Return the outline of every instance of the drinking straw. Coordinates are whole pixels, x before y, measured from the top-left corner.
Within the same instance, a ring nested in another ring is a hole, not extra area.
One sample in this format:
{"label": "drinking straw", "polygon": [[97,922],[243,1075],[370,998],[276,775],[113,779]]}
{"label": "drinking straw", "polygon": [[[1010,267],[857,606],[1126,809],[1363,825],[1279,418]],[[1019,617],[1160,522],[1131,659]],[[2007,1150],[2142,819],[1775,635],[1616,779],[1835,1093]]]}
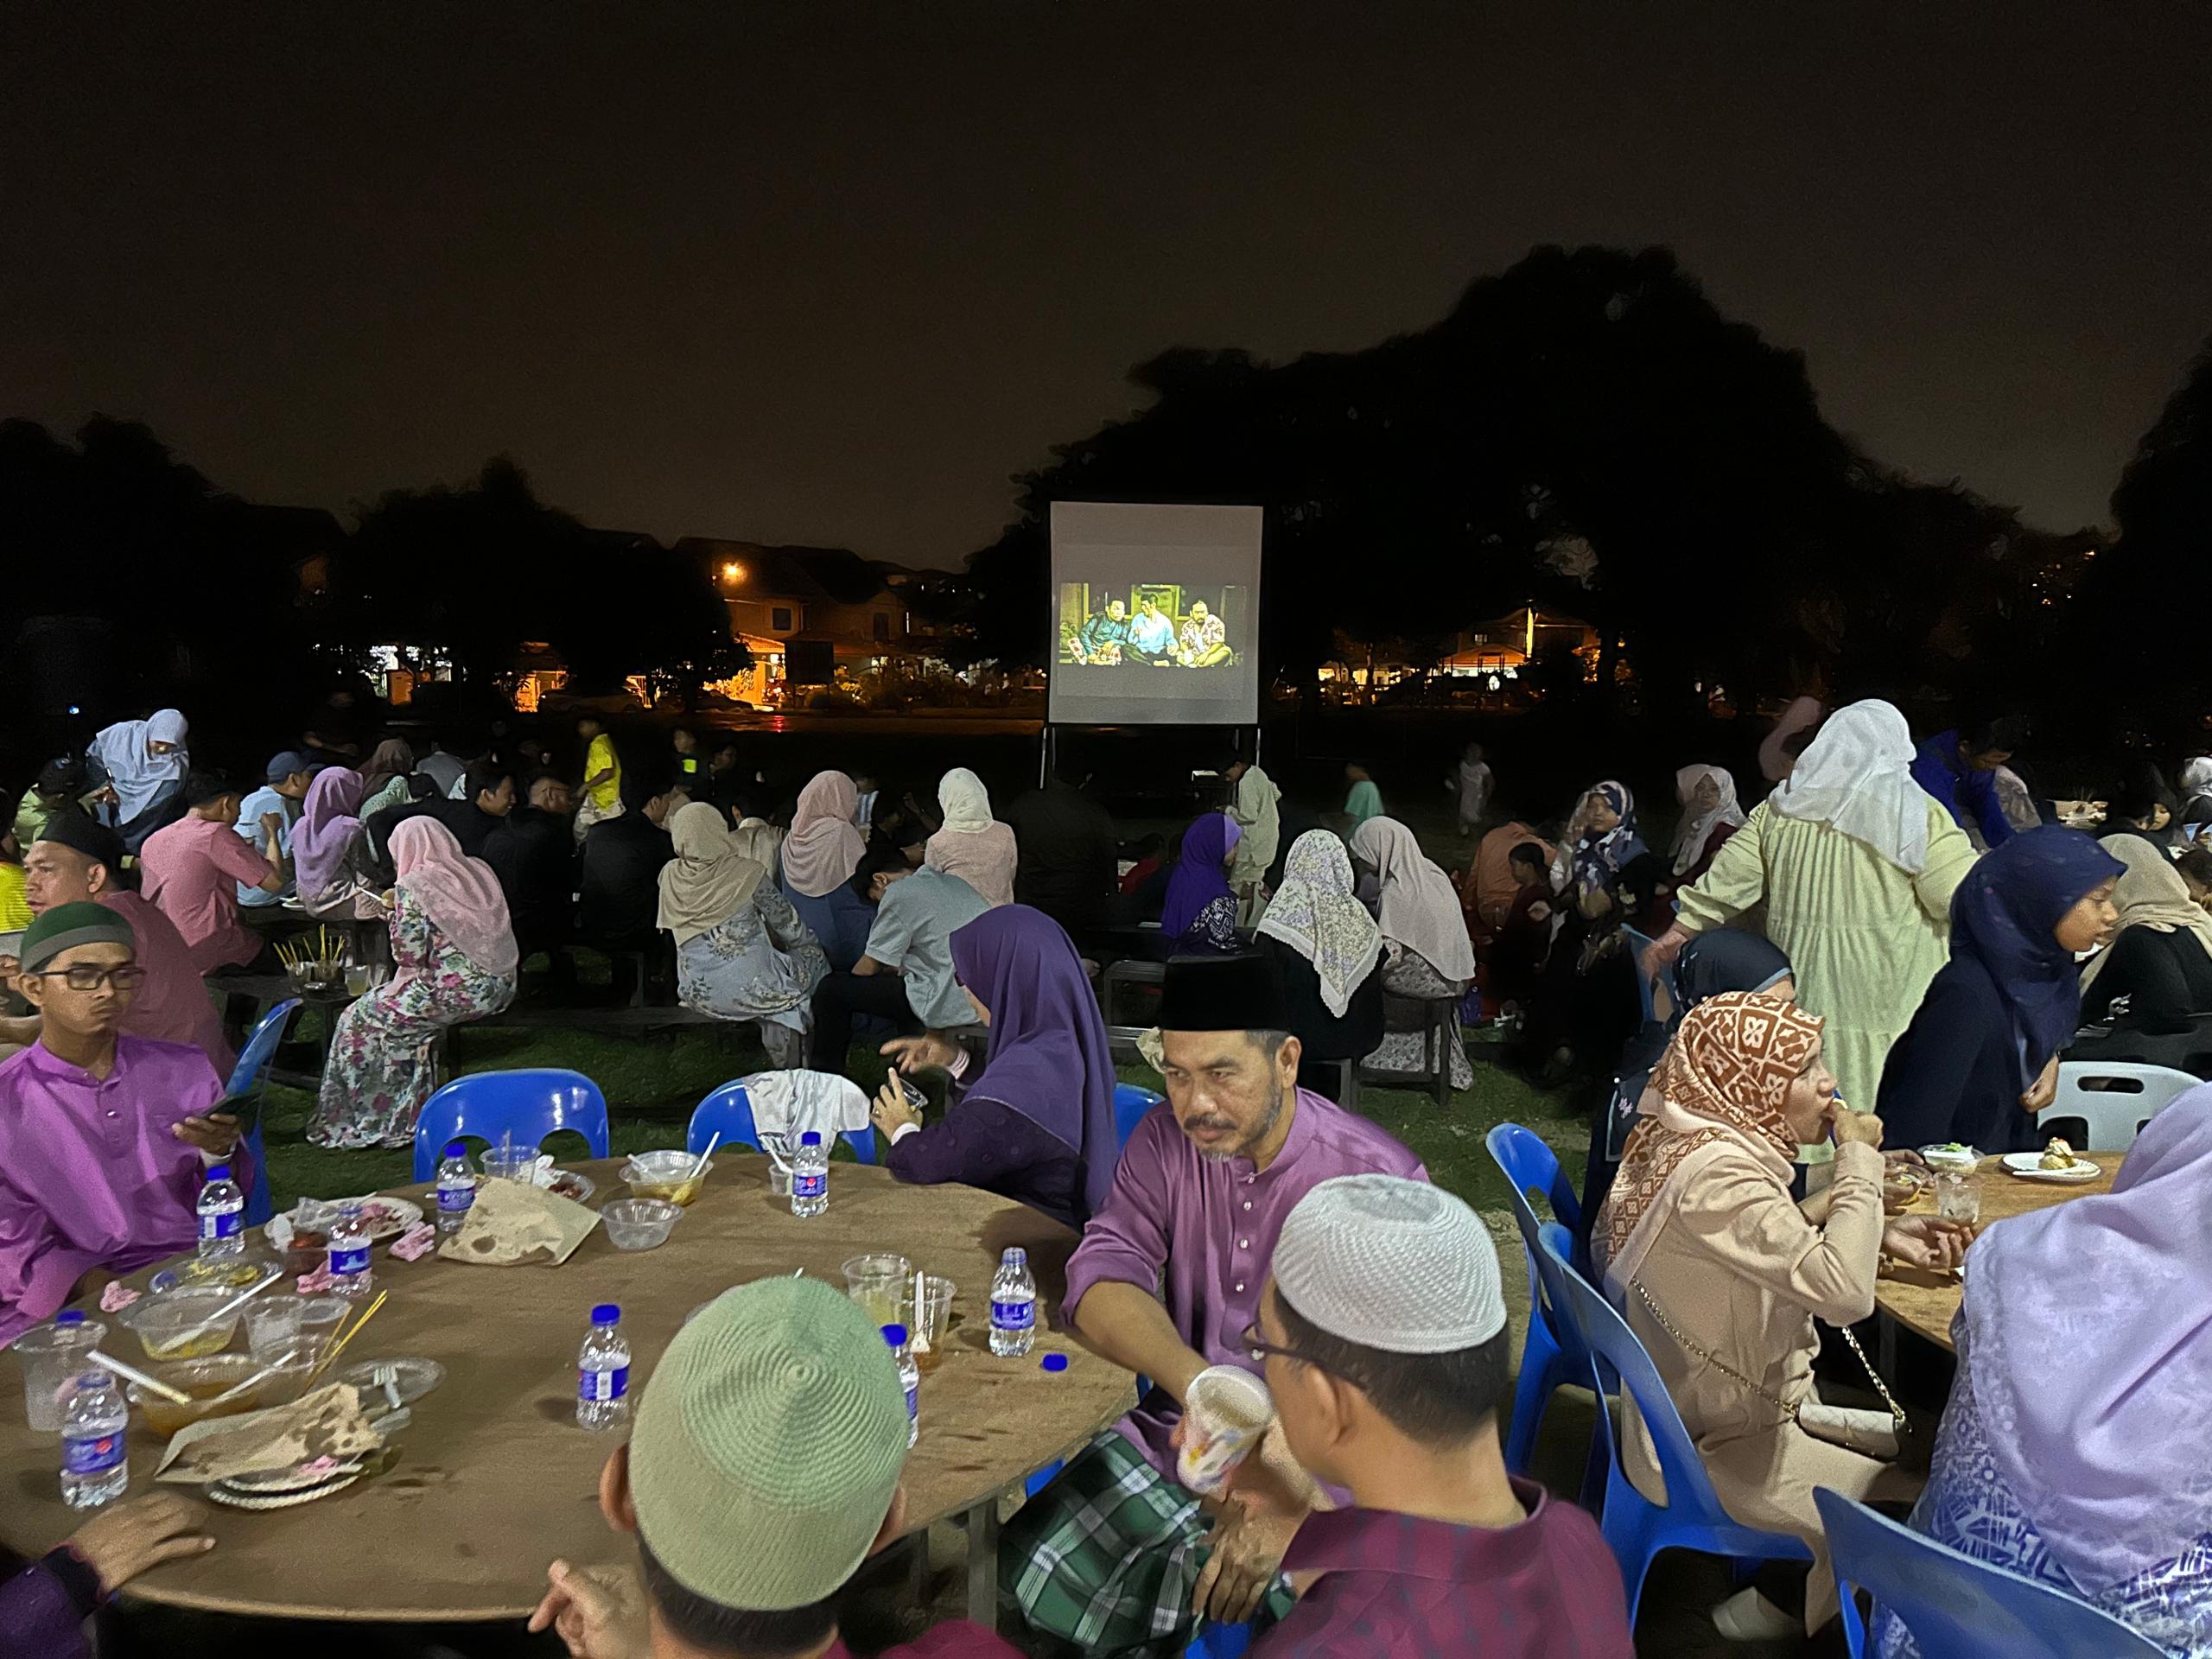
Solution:
{"label": "drinking straw", "polygon": [[257,1281],[237,1297],[175,1338],[176,1345],[182,1345],[222,1320],[226,1316],[232,1315],[283,1275],[281,1268],[269,1269]]}
{"label": "drinking straw", "polygon": [[691,1192],[696,1197],[696,1187],[702,1179],[703,1172],[721,1136],[719,1129],[710,1139],[709,1145],[698,1156],[692,1168],[676,1189],[676,1193]]}
{"label": "drinking straw", "polygon": [[283,1369],[296,1357],[297,1348],[288,1348],[275,1360],[204,1403],[203,1411],[230,1400]]}
{"label": "drinking straw", "polygon": [[332,1344],[315,1368],[310,1372],[302,1387],[309,1385],[327,1368],[343,1349],[369,1321],[389,1297],[389,1290],[382,1290],[378,1293],[357,1322]]}
{"label": "drinking straw", "polygon": [[141,1371],[112,1357],[97,1347],[87,1353],[87,1362],[99,1365],[151,1392],[178,1404],[189,1405],[194,1403],[190,1395],[158,1381]]}

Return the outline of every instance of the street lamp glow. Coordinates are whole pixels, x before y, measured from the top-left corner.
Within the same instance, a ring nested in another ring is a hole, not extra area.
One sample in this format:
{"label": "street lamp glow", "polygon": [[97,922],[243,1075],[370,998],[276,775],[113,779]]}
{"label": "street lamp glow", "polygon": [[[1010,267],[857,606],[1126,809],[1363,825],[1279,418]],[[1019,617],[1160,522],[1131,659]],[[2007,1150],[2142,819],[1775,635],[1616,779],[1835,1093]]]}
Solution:
{"label": "street lamp glow", "polygon": [[735,562],[730,562],[723,564],[721,568],[721,575],[725,581],[735,582],[742,578],[744,573],[742,565]]}

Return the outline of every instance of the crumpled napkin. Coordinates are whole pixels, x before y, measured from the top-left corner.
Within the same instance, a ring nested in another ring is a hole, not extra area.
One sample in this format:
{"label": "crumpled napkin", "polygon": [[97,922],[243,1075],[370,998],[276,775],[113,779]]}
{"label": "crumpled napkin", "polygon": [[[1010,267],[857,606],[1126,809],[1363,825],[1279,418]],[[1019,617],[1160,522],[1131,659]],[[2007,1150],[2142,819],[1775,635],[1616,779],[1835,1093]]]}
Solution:
{"label": "crumpled napkin", "polygon": [[389,1254],[396,1258],[410,1262],[418,1260],[435,1249],[437,1241],[436,1229],[434,1224],[425,1221],[407,1230],[389,1246]]}
{"label": "crumpled napkin", "polygon": [[142,1298],[142,1292],[128,1287],[119,1281],[111,1281],[102,1290],[99,1304],[102,1312],[111,1313],[119,1312]]}

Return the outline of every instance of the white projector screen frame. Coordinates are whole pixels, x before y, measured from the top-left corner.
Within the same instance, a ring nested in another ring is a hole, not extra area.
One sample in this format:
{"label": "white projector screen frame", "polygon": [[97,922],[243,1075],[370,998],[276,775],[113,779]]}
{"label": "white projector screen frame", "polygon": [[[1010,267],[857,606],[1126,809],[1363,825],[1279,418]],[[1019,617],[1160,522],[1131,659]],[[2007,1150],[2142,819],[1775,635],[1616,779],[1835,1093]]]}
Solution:
{"label": "white projector screen frame", "polygon": [[[1253,725],[1257,723],[1260,675],[1258,645],[1263,512],[1261,507],[1056,502],[1051,507],[1049,722],[1079,725],[1171,724]],[[1160,615],[1175,624],[1176,643],[1164,650],[1139,651],[1141,638],[1157,643]],[[1141,617],[1155,632],[1126,639],[1116,638],[1125,627],[1133,632]],[[1219,621],[1219,643],[1206,650],[1210,618]],[[1123,614],[1107,621],[1116,603]]]}

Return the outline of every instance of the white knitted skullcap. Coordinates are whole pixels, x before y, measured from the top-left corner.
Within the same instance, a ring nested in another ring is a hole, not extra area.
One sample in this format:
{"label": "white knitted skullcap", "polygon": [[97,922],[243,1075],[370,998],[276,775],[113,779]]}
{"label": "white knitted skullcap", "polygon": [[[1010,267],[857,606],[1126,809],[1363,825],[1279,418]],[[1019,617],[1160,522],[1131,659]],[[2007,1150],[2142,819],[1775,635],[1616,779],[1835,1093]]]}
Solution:
{"label": "white knitted skullcap", "polygon": [[1332,1336],[1382,1351],[1412,1354],[1448,1353],[1484,1344],[1502,1331],[1506,1319],[1496,1247],[1480,1219],[1463,1200],[1427,1183],[1372,1173],[1324,1180],[1300,1199],[1283,1224],[1272,1263],[1279,1294],[1304,1319]]}

